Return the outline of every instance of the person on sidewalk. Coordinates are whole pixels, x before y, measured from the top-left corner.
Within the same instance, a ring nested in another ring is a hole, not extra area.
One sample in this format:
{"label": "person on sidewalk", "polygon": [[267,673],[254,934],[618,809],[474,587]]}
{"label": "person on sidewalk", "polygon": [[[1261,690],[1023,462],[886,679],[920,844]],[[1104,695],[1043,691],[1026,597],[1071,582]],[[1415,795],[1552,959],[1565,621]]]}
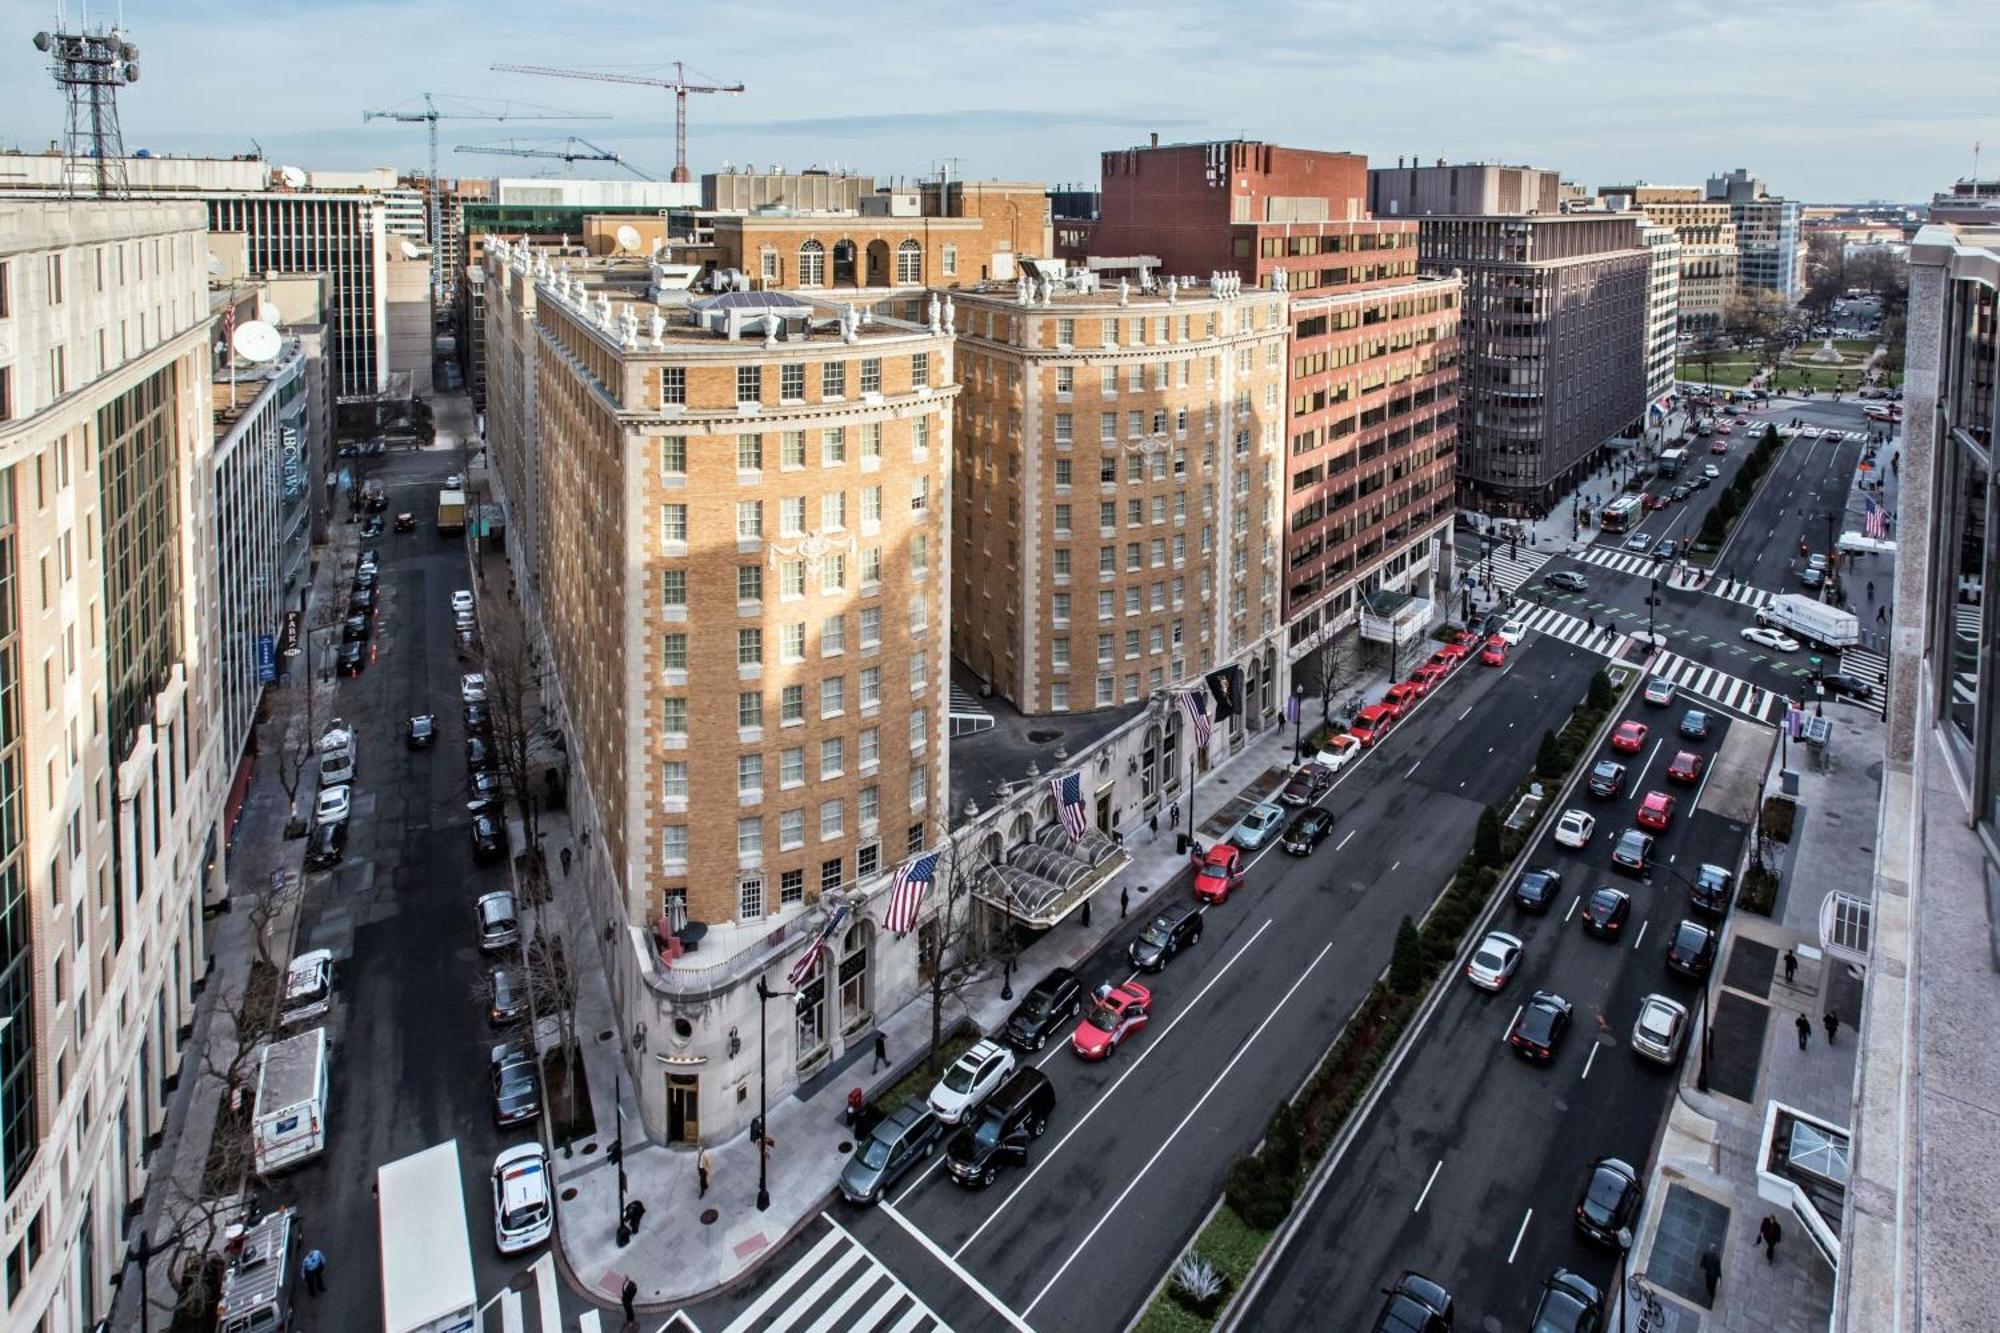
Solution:
{"label": "person on sidewalk", "polygon": [[1838,1016],[1830,1010],[1824,1014],[1823,1019],[1829,1046],[1833,1045],[1839,1025]]}
{"label": "person on sidewalk", "polygon": [[638,1235],[641,1229],[641,1223],[646,1210],[643,1200],[635,1198],[628,1202],[624,1211],[624,1219],[630,1233],[634,1236]]}
{"label": "person on sidewalk", "polygon": [[874,1063],[871,1069],[871,1074],[890,1064],[885,1034],[879,1027],[875,1033],[873,1047]]}
{"label": "person on sidewalk", "polygon": [[1120,914],[1122,920],[1127,916],[1129,908],[1129,887],[1121,887],[1120,902]]}
{"label": "person on sidewalk", "polygon": [[316,1297],[324,1293],[325,1288],[324,1271],[327,1262],[322,1251],[314,1247],[305,1256],[301,1265],[302,1281],[307,1292]]}
{"label": "person on sidewalk", "polygon": [[1764,1245],[1767,1255],[1767,1263],[1774,1263],[1776,1247],[1782,1238],[1782,1230],[1775,1216],[1767,1214],[1760,1224],[1757,1236],[1758,1241]]}
{"label": "person on sidewalk", "polygon": [[1718,1250],[1713,1244],[1705,1248],[1699,1262],[1705,1281],[1710,1306],[1712,1307],[1721,1274],[1722,1268]]}
{"label": "person on sidewalk", "polygon": [[1796,954],[1788,947],[1783,956],[1784,981],[1788,986],[1793,985],[1798,964]]}
{"label": "person on sidewalk", "polygon": [[705,1147],[698,1151],[696,1163],[698,1180],[698,1198],[705,1197],[709,1187],[711,1164],[709,1154]]}
{"label": "person on sidewalk", "polygon": [[620,1297],[625,1327],[629,1329],[637,1329],[637,1320],[635,1306],[638,1290],[636,1282],[628,1276],[621,1287]]}
{"label": "person on sidewalk", "polygon": [[570,874],[573,856],[573,850],[566,845],[560,850],[560,860],[562,872],[566,879]]}
{"label": "person on sidewalk", "polygon": [[1795,1025],[1798,1035],[1799,1049],[1803,1050],[1807,1049],[1812,1027],[1808,1017],[1802,1013],[1796,1017]]}

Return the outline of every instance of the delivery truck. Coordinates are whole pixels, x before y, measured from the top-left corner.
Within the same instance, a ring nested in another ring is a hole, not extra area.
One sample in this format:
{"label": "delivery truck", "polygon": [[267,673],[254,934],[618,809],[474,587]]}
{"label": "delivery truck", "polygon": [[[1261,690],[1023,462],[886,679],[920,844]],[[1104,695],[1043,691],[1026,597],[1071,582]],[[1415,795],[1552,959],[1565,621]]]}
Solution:
{"label": "delivery truck", "polygon": [[281,1207],[262,1214],[252,1213],[228,1224],[224,1234],[224,1272],[216,1309],[218,1333],[269,1333],[290,1327],[290,1320],[298,1233],[295,1209]]}
{"label": "delivery truck", "polygon": [[263,1049],[258,1078],[253,1120],[255,1168],[263,1176],[297,1165],[321,1153],[325,1149],[328,1073],[326,1030],[322,1027],[272,1042]]}
{"label": "delivery truck", "polygon": [[440,1144],[377,1168],[377,1190],[380,1232],[384,1333],[473,1333],[478,1311],[456,1140]]}
{"label": "delivery truck", "polygon": [[1755,614],[1758,625],[1777,628],[1819,649],[1842,649],[1856,646],[1860,640],[1859,621],[1853,614],[1834,606],[1800,594],[1778,594]]}
{"label": "delivery truck", "polygon": [[450,536],[462,534],[466,524],[466,495],[461,489],[445,489],[438,492],[437,529],[440,536]]}

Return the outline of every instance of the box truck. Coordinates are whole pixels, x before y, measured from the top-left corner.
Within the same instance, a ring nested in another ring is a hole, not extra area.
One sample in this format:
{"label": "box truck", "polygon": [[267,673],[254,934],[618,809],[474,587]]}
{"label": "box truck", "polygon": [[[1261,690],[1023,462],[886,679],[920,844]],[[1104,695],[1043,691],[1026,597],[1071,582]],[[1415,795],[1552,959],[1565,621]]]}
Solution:
{"label": "box truck", "polygon": [[328,1086],[328,1051],[325,1028],[317,1028],[272,1042],[264,1048],[259,1070],[253,1119],[255,1169],[264,1176],[303,1162],[324,1151]]}
{"label": "box truck", "polygon": [[384,1333],[472,1333],[479,1315],[456,1140],[452,1140],[382,1166],[377,1175]]}
{"label": "box truck", "polygon": [[461,534],[464,530],[466,519],[466,496],[462,490],[446,489],[440,491],[438,496],[437,529],[440,535],[448,536]]}
{"label": "box truck", "polygon": [[1842,649],[1856,646],[1860,642],[1859,621],[1853,614],[1834,606],[1800,594],[1778,594],[1755,614],[1758,625],[1776,627],[1820,649]]}

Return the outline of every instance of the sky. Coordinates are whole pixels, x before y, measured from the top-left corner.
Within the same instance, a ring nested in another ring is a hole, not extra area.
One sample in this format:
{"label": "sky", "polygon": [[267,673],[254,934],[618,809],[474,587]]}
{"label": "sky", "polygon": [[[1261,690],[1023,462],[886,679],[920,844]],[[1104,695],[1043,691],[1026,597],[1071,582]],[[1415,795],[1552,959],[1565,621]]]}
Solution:
{"label": "sky", "polygon": [[[581,135],[663,179],[672,164],[672,97],[659,89],[491,72],[492,63],[544,63],[658,77],[678,58],[707,82],[745,84],[744,94],[690,96],[690,162],[695,175],[731,166],[844,167],[881,178],[929,176],[948,163],[955,176],[1095,184],[1100,151],[1138,144],[1240,137],[1367,154],[1373,163],[1500,161],[1554,169],[1588,186],[1640,180],[1687,185],[1742,165],[1783,196],[1814,202],[1920,200],[1973,170],[1975,141],[1986,141],[1980,174],[2000,176],[2000,99],[1992,96],[2000,7],[1991,0],[1401,0],[1095,0],[1010,0],[1003,4],[686,0],[264,0],[124,0],[122,20],[140,51],[141,77],[119,100],[127,150],[224,155],[262,150],[271,161],[322,169],[423,168],[424,126],[362,119],[363,109],[408,108],[426,91],[473,110],[502,100],[610,118],[575,122],[441,122],[443,175],[536,175],[564,164],[454,153],[452,146]],[[29,37],[54,18],[52,4],[0,0],[0,144],[38,152],[63,131],[63,102]],[[117,18],[117,5],[96,3],[91,18]]]}

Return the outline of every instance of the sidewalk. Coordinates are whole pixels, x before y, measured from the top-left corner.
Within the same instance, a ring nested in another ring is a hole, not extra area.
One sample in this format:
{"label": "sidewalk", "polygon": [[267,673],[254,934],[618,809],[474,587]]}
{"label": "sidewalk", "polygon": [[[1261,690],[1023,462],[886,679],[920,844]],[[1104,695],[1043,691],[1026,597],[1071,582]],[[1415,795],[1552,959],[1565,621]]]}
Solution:
{"label": "sidewalk", "polygon": [[[769,1210],[756,1210],[758,1156],[747,1133],[708,1148],[712,1179],[705,1199],[698,1195],[694,1153],[645,1141],[629,1129],[624,1153],[628,1197],[644,1200],[648,1208],[641,1230],[624,1249],[616,1246],[618,1179],[603,1154],[614,1126],[613,1099],[622,1091],[628,1126],[642,1124],[616,1042],[585,1039],[588,1081],[599,1134],[554,1157],[563,1205],[559,1217],[561,1255],[574,1280],[601,1301],[613,1303],[628,1275],[639,1284],[639,1304],[655,1311],[692,1302],[737,1281],[829,1202],[845,1155],[855,1144],[844,1117],[850,1088],[872,1097],[922,1061],[930,1038],[929,998],[921,995],[880,1021],[892,1065],[872,1070],[872,1040],[857,1040],[843,1058],[770,1106]],[[1128,894],[1131,915],[1145,914],[1189,868],[1171,829],[1141,833],[1126,844],[1130,863],[1099,890],[1088,908],[1023,950],[1013,968],[1014,999],[1001,1000],[1001,968],[990,963],[978,980],[947,1003],[944,1027],[967,1018],[985,1033],[997,1030],[1029,985],[1056,965],[1077,968],[1089,984],[1126,971],[1121,962],[1092,966],[1091,958],[1120,926],[1120,896]],[[1213,769],[1194,791],[1195,828],[1205,842],[1224,835],[1255,801],[1269,795],[1289,775],[1293,730],[1282,722],[1246,739],[1241,751]],[[612,1003],[602,970],[586,968],[576,1029],[581,1035],[614,1031]],[[551,851],[570,842],[567,811],[542,817]],[[1378,676],[1355,684],[1373,698],[1388,682]]]}
{"label": "sidewalk", "polygon": [[[1827,893],[1846,892],[1870,900],[1879,787],[1873,758],[1883,753],[1884,724],[1868,710],[1844,707],[1828,714],[1836,720],[1828,769],[1814,768],[1802,745],[1790,746],[1790,762],[1799,775],[1799,814],[1791,842],[1781,847],[1781,884],[1773,917],[1734,913],[1719,978],[1710,981],[1715,1008],[1709,1093],[1698,1091],[1699,1048],[1692,1048],[1658,1153],[1630,1272],[1644,1277],[1666,1306],[1732,1333],[1822,1333],[1830,1319],[1836,1277],[1787,1205],[1759,1197],[1757,1169],[1767,1105],[1774,1102],[1843,1127],[1850,1126],[1863,981],[1861,970],[1820,954],[1818,912]],[[1724,1270],[1712,1305],[1698,1263],[1708,1245],[1717,1247]],[[1755,1236],[1765,1215],[1776,1216],[1784,1234],[1773,1261],[1767,1261]],[[1781,959],[1788,948],[1799,958],[1796,978],[1787,983]],[[1839,1017],[1839,1032],[1829,1047],[1822,1017],[1830,1011]],[[1813,1027],[1805,1049],[1800,1049],[1795,1020],[1803,1014]],[[1766,794],[1777,790],[1775,765]]]}

